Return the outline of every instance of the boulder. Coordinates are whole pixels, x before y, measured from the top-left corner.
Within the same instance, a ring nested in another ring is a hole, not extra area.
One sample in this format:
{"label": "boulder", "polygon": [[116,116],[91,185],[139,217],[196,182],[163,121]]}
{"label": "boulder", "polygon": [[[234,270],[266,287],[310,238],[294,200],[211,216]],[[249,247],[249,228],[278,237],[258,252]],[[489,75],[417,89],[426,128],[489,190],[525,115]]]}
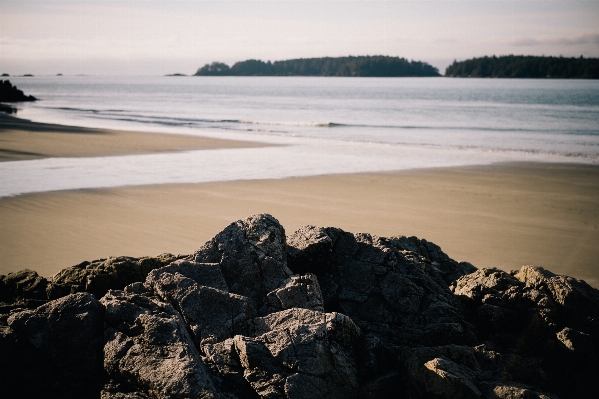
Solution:
{"label": "boulder", "polygon": [[[222,345],[214,345],[208,349],[208,358],[212,363],[217,359],[230,359],[224,364],[230,368],[236,369],[237,375],[243,377],[260,397],[276,397],[293,399],[318,397],[347,398],[357,397],[359,388],[357,377],[357,372],[353,349],[361,334],[359,328],[346,316],[336,313],[327,313],[306,309],[293,308],[253,319],[246,322],[243,334],[237,335]],[[216,362],[217,367],[222,373],[226,368]]]}
{"label": "boulder", "polygon": [[599,336],[599,291],[585,282],[571,277],[557,275],[540,267],[530,266],[523,266],[520,270],[513,272],[514,277],[524,284],[526,290],[535,295],[535,299],[540,307],[546,308],[551,322],[559,325],[573,327],[581,331],[589,333],[595,336]]}
{"label": "boulder", "polygon": [[295,275],[282,282],[280,287],[268,293],[267,298],[269,306],[275,311],[296,308],[301,308],[324,311],[324,303],[317,277],[309,273],[304,275]]}
{"label": "boulder", "polygon": [[549,394],[539,391],[532,387],[520,384],[512,385],[501,384],[491,388],[487,397],[491,399],[557,399],[556,395]]}
{"label": "boulder", "polygon": [[169,304],[153,298],[111,290],[100,300],[106,309],[105,323],[104,370],[109,379],[105,384],[101,395],[107,397],[120,397],[114,395],[131,395],[165,398],[217,398],[221,397],[216,390],[180,314]]}
{"label": "boulder", "polygon": [[462,277],[452,284],[451,289],[464,305],[468,319],[475,327],[479,341],[491,344],[492,349],[484,354],[494,353],[491,358],[502,359],[488,369],[497,373],[502,369],[502,382],[516,384],[511,388],[497,388],[503,397],[518,397],[524,391],[517,386],[531,386],[544,392],[551,392],[560,396],[586,397],[596,389],[592,376],[599,374],[598,353],[599,292],[584,282],[570,277],[556,275],[539,267],[524,266],[519,270],[509,273],[496,269],[482,269]]}
{"label": "boulder", "polygon": [[7,275],[0,275],[0,314],[5,314],[14,309],[22,308],[33,309],[46,303],[47,301],[47,295],[46,290],[49,282],[43,277],[39,276],[35,271],[25,269],[17,272],[11,273]]}
{"label": "boulder", "polygon": [[596,397],[599,371],[599,291],[581,281],[529,265],[510,273],[497,269],[482,269],[452,260],[435,244],[413,237],[378,237],[367,234],[352,234],[336,228],[305,226],[287,238],[280,223],[271,215],[255,215],[230,225],[188,258],[166,254],[153,258],[110,258],[81,264],[62,271],[49,281],[28,270],[0,277],[0,385],[4,397],[38,397],[128,399],[162,398],[297,399],[321,397],[370,399],[391,397],[422,398],[517,398]]}
{"label": "boulder", "polygon": [[231,224],[188,258],[199,263],[215,263],[219,264],[224,278],[231,293],[250,298],[255,308],[265,312],[262,308],[267,304],[265,300],[267,293],[277,288],[292,275],[286,264],[286,241],[285,230],[275,218],[270,215],[256,215]]}
{"label": "boulder", "polygon": [[77,292],[88,292],[100,298],[110,290],[121,290],[126,286],[135,282],[143,282],[150,271],[167,265],[174,261],[183,257],[183,255],[176,256],[166,253],[155,257],[149,257],[135,258],[122,256],[96,260],[91,262],[86,261],[74,266],[62,270],[53,277],[48,288],[48,297],[53,299]]}
{"label": "boulder", "polygon": [[3,393],[17,397],[59,397],[63,398],[94,397],[97,393],[102,380],[102,360],[104,308],[90,293],[78,293],[52,301],[34,310],[26,310],[12,313],[7,320],[0,339],[0,352],[2,368],[0,375],[3,380],[1,385]]}
{"label": "boulder", "polygon": [[326,311],[337,311],[348,316],[366,333],[375,333],[394,345],[436,345],[442,343],[473,343],[475,339],[470,324],[465,320],[459,303],[451,293],[436,266],[429,259],[445,259],[437,246],[430,246],[431,250],[426,252],[427,257],[407,248],[416,249],[414,244],[419,242],[404,237],[396,238],[381,238],[365,234],[351,234],[335,228],[321,228],[307,225],[294,233],[289,239],[288,257],[290,269],[297,273],[312,273],[318,278]]}
{"label": "boulder", "polygon": [[43,300],[47,299],[46,290],[48,282],[45,278],[38,275],[37,272],[26,269],[6,275],[0,275],[0,301],[5,302],[13,302],[18,299],[36,299]]}
{"label": "boulder", "polygon": [[202,264],[189,261],[178,261],[166,267],[153,270],[148,276],[144,285],[147,290],[166,302],[170,303],[182,316],[198,347],[210,342],[217,342],[231,337],[235,334],[238,325],[257,315],[250,298],[228,292],[227,286],[217,264]]}
{"label": "boulder", "polygon": [[36,101],[37,99],[31,95],[27,96],[20,90],[15,86],[12,85],[9,80],[0,80],[0,102],[9,102],[32,101]]}
{"label": "boulder", "polygon": [[407,349],[403,351],[402,356],[404,360],[404,371],[407,375],[408,384],[407,389],[413,397],[469,398],[481,398],[481,393],[477,385],[482,371],[476,359],[475,352],[472,348],[466,346],[450,345],[448,346]]}

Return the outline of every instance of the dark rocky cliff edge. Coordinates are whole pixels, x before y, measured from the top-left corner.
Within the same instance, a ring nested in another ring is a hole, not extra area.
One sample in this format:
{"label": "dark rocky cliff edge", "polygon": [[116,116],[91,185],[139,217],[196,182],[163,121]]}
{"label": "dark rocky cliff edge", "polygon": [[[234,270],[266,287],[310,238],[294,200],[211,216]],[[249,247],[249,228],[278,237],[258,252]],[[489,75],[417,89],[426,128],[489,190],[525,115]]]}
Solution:
{"label": "dark rocky cliff edge", "polygon": [[15,86],[12,85],[9,80],[0,80],[0,102],[13,102],[32,101],[36,101],[37,99],[31,95],[27,96],[20,90]]}
{"label": "dark rocky cliff edge", "polygon": [[0,396],[4,398],[98,398],[109,399],[174,398],[343,398],[517,398],[596,397],[599,371],[599,291],[574,278],[556,275],[539,267],[527,266],[509,273],[495,269],[482,269],[452,260],[435,244],[413,237],[380,238],[366,234],[352,234],[336,228],[304,227],[288,237],[279,222],[271,215],[258,215],[233,223],[190,256],[122,257],[83,263],[64,270],[49,280],[27,270],[0,277]]}

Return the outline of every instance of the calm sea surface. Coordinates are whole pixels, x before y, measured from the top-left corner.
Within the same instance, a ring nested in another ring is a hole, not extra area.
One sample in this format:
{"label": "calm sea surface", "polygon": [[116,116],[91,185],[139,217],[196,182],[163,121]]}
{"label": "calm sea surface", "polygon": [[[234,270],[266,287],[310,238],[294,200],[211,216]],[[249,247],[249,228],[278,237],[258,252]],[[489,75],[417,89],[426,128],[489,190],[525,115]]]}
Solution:
{"label": "calm sea surface", "polygon": [[31,77],[9,79],[26,93],[41,98],[37,103],[19,104],[19,117],[40,121],[85,126],[195,135],[283,144],[275,147],[194,151],[178,153],[92,158],[64,158],[0,163],[2,181],[0,196],[55,190],[146,184],[181,183],[284,177],[479,164],[506,161],[537,161],[599,164],[599,81],[568,80],[410,78],[211,77]]}

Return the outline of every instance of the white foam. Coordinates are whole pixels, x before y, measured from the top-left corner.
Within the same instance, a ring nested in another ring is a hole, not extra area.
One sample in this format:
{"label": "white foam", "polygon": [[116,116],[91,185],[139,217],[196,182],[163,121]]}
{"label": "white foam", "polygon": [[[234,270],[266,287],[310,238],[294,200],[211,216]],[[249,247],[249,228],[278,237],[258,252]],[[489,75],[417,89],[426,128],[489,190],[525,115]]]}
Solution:
{"label": "white foam", "polygon": [[0,197],[48,191],[175,183],[194,183],[256,179],[272,179],[327,174],[387,171],[423,168],[483,164],[504,161],[531,160],[560,160],[544,155],[503,152],[489,153],[474,150],[442,149],[371,143],[352,143],[294,138],[287,146],[189,151],[178,153],[172,153],[84,158],[52,158],[37,160],[8,162],[0,163],[0,174],[1,178]]}

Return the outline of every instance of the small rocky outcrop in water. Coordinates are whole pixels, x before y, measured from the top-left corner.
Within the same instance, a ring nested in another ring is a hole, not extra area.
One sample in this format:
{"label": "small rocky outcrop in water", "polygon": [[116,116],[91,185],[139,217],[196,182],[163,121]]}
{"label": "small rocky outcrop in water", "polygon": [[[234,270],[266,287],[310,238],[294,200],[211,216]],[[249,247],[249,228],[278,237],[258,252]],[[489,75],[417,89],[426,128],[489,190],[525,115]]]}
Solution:
{"label": "small rocky outcrop in water", "polygon": [[189,257],[165,254],[155,258],[108,258],[67,268],[49,280],[27,270],[0,277],[0,384],[2,397],[111,398],[346,398],[528,398],[595,397],[599,372],[599,291],[581,281],[527,265],[511,273],[495,269],[482,269],[452,260],[435,244],[413,237],[380,238],[366,234],[352,234],[339,229],[307,226],[288,236],[277,220],[269,215],[258,215],[233,223]]}
{"label": "small rocky outcrop in water", "polygon": [[17,87],[12,85],[9,80],[0,80],[0,102],[9,102],[32,101],[36,101],[37,99],[31,95],[28,96],[24,94],[22,90],[17,89]]}

